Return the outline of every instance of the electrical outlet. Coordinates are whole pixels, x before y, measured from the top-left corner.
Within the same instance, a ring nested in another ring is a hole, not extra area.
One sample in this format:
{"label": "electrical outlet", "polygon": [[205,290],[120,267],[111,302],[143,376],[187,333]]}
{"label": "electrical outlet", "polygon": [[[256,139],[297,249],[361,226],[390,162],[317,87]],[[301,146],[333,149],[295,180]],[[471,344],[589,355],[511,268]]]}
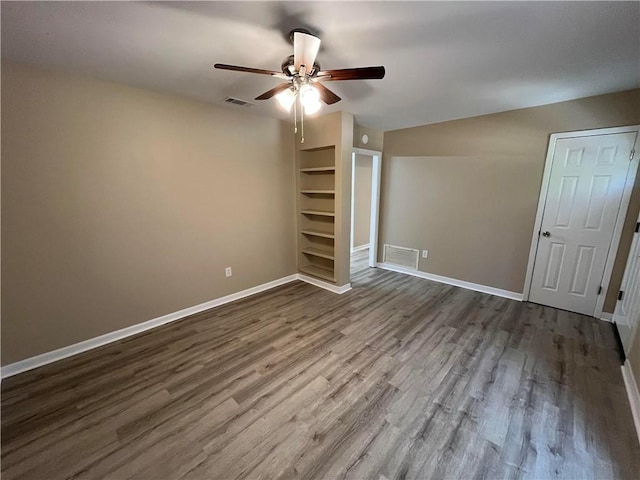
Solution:
{"label": "electrical outlet", "polygon": [[427,257],[428,259],[428,250],[422,250],[422,258],[426,259]]}
{"label": "electrical outlet", "polygon": [[232,267],[226,267],[225,270],[225,276],[227,277],[231,277],[232,275]]}

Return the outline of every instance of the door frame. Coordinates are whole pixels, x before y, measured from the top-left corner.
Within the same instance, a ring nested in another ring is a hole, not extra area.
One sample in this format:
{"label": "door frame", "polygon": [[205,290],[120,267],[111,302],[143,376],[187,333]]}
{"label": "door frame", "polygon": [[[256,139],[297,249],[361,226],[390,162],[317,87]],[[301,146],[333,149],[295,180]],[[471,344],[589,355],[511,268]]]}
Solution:
{"label": "door frame", "polygon": [[[637,133],[636,142],[633,148],[635,150],[640,134],[640,124],[631,126],[586,130],[551,134],[549,142],[535,220],[523,292],[523,301],[529,301],[534,265],[536,257],[543,214],[547,197],[553,159],[557,140],[561,139],[623,133]],[[635,151],[631,160],[624,186],[621,202],[618,212],[601,282],[603,292],[598,296],[593,316],[600,319],[603,315],[603,306],[609,286],[629,203],[635,181],[640,156],[640,152]]]}
{"label": "door frame", "polygon": [[[628,270],[630,265],[630,261],[632,258],[640,256],[640,239],[637,231],[634,235],[625,264],[621,287],[626,290],[626,286],[624,282],[628,279],[627,275],[629,274]],[[637,320],[631,329],[630,340],[632,344],[634,339],[637,334],[638,334],[640,322]],[[612,321],[615,325],[619,332],[619,327],[618,329],[619,322],[616,322],[616,316],[620,304],[620,300],[618,300],[615,306]],[[623,352],[628,358],[629,354],[629,350],[625,350],[625,342],[622,341]],[[636,305],[636,310],[630,315],[635,316],[640,305],[640,303]],[[640,213],[637,218],[637,222],[640,222]]]}
{"label": "door frame", "polygon": [[350,197],[351,207],[350,234],[350,253],[353,249],[354,221],[354,215],[355,167],[355,159],[356,155],[365,155],[372,157],[372,177],[371,200],[370,223],[369,248],[369,254],[368,263],[369,267],[376,267],[378,246],[379,213],[380,197],[381,174],[382,158],[382,151],[377,151],[354,147],[352,150],[351,161],[351,193]]}

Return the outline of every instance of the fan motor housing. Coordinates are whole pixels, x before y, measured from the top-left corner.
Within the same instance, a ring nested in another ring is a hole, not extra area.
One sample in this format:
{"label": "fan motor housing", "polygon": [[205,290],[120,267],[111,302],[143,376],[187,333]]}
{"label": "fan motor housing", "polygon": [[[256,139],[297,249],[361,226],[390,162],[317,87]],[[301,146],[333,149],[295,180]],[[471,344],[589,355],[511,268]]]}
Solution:
{"label": "fan motor housing", "polygon": [[[290,55],[284,59],[281,66],[283,73],[289,76],[294,76],[294,55]],[[316,61],[313,66],[312,70],[307,72],[307,75],[312,77],[316,76],[321,69],[320,64]]]}

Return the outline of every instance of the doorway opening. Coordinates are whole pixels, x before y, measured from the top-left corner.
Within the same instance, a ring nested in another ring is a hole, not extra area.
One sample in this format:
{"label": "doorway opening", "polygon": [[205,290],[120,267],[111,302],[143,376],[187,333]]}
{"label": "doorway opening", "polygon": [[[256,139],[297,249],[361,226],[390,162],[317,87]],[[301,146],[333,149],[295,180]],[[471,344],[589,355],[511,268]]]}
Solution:
{"label": "doorway opening", "polygon": [[381,152],[358,148],[354,148],[352,152],[351,167],[352,178],[351,187],[351,223],[350,227],[351,279],[372,267],[376,267],[377,257],[379,208],[381,165]]}

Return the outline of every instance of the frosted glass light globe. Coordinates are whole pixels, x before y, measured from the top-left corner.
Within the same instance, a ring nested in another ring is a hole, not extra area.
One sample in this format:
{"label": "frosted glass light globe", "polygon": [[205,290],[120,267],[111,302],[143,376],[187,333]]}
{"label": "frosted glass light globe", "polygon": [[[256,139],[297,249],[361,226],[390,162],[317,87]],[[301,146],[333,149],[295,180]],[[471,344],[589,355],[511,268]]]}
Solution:
{"label": "frosted glass light globe", "polygon": [[319,102],[320,98],[320,94],[318,90],[314,87],[308,84],[306,84],[301,87],[300,92],[301,100],[302,104],[306,107]]}
{"label": "frosted glass light globe", "polygon": [[291,88],[289,88],[276,95],[276,98],[282,107],[289,113],[293,104],[295,100],[295,95]]}

